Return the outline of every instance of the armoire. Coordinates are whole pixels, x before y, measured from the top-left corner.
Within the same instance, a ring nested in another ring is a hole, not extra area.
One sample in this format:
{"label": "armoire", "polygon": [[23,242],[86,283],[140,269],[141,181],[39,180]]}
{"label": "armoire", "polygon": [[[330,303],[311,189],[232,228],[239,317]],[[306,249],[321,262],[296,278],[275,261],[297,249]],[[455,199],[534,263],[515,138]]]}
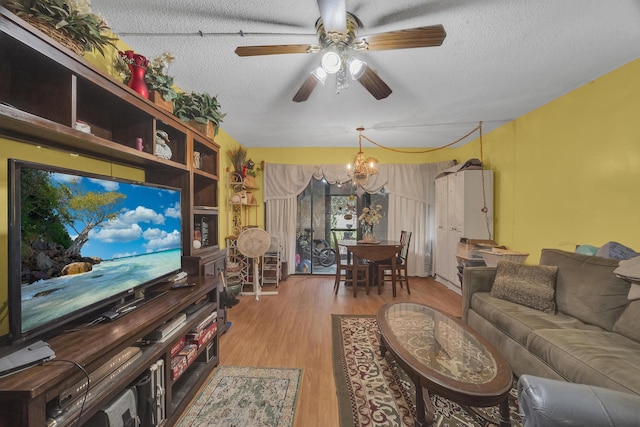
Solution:
{"label": "armoire", "polygon": [[434,268],[436,280],[460,294],[462,289],[458,273],[459,260],[456,255],[458,244],[462,238],[493,240],[493,171],[481,169],[461,170],[438,177],[435,181],[435,229]]}

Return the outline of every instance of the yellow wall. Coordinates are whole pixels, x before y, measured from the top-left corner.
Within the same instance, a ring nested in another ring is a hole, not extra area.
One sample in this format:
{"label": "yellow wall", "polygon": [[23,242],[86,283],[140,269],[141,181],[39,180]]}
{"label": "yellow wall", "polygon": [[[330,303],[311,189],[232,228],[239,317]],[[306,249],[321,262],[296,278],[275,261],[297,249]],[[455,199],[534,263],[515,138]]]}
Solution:
{"label": "yellow wall", "polygon": [[[610,241],[616,241],[640,251],[640,202],[638,187],[640,180],[640,146],[637,127],[640,103],[640,60],[635,60],[547,104],[484,136],[483,140],[485,165],[495,171],[496,240],[515,250],[531,253],[527,263],[538,263],[541,248],[556,248],[572,251],[575,244],[590,244],[598,247]],[[478,146],[478,140],[469,145]]]}

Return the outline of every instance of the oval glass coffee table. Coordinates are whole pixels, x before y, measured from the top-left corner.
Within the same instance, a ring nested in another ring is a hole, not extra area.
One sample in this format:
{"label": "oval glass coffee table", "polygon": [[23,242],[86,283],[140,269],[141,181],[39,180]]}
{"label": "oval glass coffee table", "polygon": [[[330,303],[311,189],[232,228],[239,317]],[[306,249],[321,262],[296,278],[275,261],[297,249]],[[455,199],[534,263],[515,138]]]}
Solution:
{"label": "oval glass coffee table", "polygon": [[451,400],[472,411],[471,407],[486,407],[500,405],[500,420],[485,420],[501,426],[510,426],[508,397],[513,381],[511,368],[503,357],[492,345],[462,322],[426,305],[404,302],[397,302],[384,305],[378,312],[377,319],[381,335],[380,343],[382,355],[388,350],[414,383],[416,391],[416,426],[428,426],[434,422],[434,411],[429,395],[429,391]]}

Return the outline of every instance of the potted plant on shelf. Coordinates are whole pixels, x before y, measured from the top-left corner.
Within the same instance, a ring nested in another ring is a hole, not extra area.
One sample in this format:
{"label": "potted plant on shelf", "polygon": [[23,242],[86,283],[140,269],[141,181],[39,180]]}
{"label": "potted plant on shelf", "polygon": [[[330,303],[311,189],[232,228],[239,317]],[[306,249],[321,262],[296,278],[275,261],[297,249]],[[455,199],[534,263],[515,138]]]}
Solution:
{"label": "potted plant on shelf", "polygon": [[174,109],[173,114],[181,120],[190,124],[210,138],[218,134],[219,126],[226,114],[222,113],[217,98],[205,93],[193,93],[178,93],[174,103]]}
{"label": "potted plant on shelf", "polygon": [[174,78],[168,75],[168,71],[169,65],[176,59],[172,54],[165,52],[153,58],[148,66],[145,80],[150,91],[150,100],[159,106],[173,113],[173,103],[177,96],[177,92],[174,88]]}
{"label": "potted plant on shelf", "polygon": [[104,55],[104,47],[109,46],[115,47],[115,39],[107,34],[108,27],[102,18],[90,12],[90,8],[88,0],[8,0],[2,4],[8,9],[41,31],[72,50],[80,56],[86,51],[95,50]]}
{"label": "potted plant on shelf", "polygon": [[256,181],[257,173],[261,171],[261,168],[255,164],[255,163],[251,158],[245,162],[244,167],[245,176],[244,178],[245,186],[249,188],[257,188]]}

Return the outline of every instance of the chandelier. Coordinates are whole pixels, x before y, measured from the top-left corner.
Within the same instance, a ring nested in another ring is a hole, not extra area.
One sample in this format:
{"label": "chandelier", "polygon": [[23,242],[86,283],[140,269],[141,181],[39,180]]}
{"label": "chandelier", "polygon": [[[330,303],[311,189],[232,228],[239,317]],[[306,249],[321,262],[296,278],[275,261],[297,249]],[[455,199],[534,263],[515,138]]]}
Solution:
{"label": "chandelier", "polygon": [[378,173],[377,167],[378,165],[378,159],[371,157],[366,157],[362,150],[362,132],[365,128],[360,127],[355,130],[359,130],[359,151],[356,155],[353,162],[347,165],[347,170],[348,176],[352,178],[354,186],[358,185],[362,186],[367,184],[370,176]]}

